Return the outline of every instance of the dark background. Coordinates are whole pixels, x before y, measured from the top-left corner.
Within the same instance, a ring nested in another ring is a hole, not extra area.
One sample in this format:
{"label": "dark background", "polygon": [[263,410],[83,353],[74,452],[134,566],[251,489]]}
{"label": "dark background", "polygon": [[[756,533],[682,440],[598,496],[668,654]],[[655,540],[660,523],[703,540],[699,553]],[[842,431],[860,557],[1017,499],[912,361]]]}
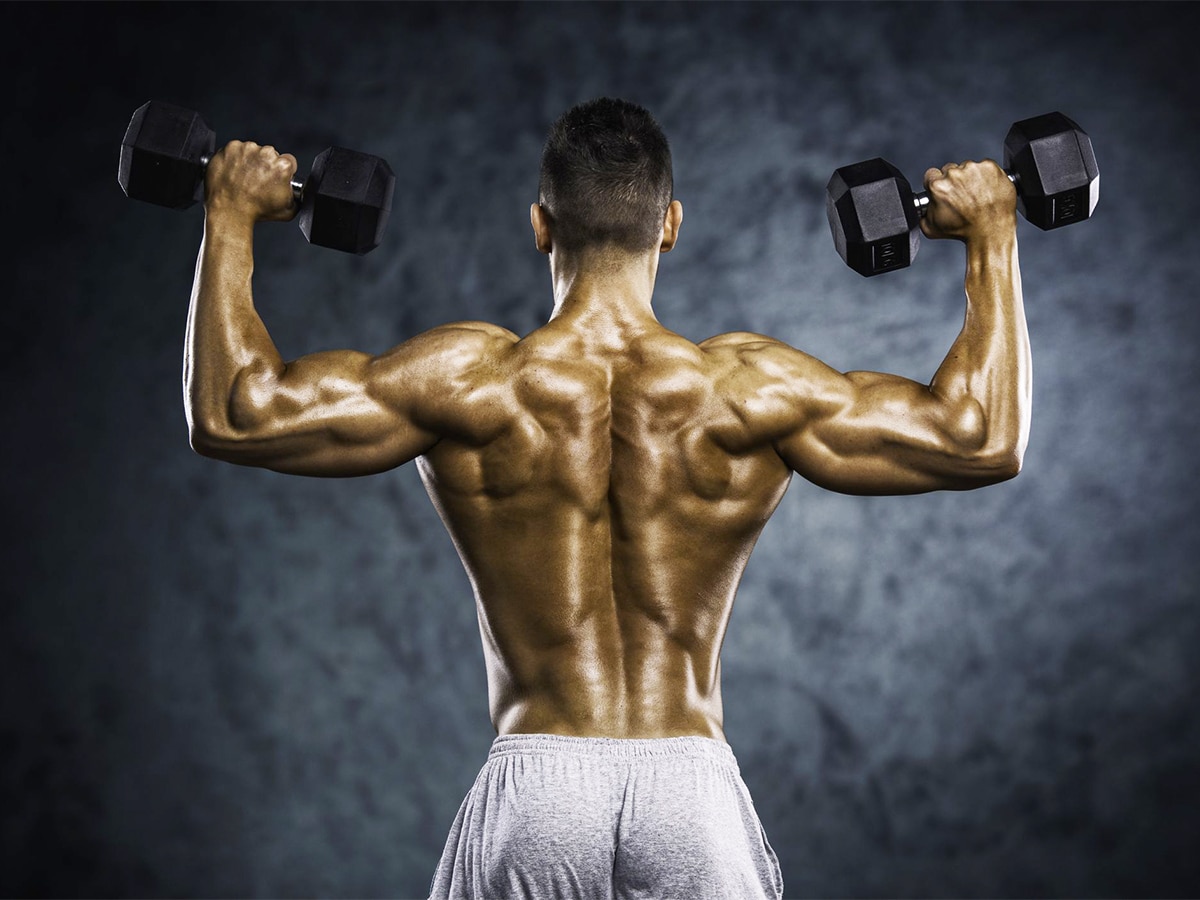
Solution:
{"label": "dark background", "polygon": [[126,200],[115,182],[118,145],[132,110],[150,97],[200,109],[219,136],[273,143],[307,162],[331,142],[383,154],[399,175],[386,241],[365,259],[307,246],[291,225],[260,228],[255,300],[285,358],[342,346],[377,352],[439,322],[478,317],[527,333],[550,312],[549,274],[527,228],[542,139],[552,120],[572,103],[609,93],[648,105],[671,137],[685,221],[679,248],[663,260],[656,303],[662,322],[694,340],[735,328],[771,333],[841,369],[884,369],[927,382],[962,324],[962,249],[927,241],[913,269],[866,281],[836,258],[825,221],[823,187],[835,166],[883,154],[916,180],[929,164],[998,155],[1010,121],[1060,108],[1091,132],[1104,177],[1096,219],[1049,235],[1020,224],[1022,265],[1036,372],[1032,438],[1019,479],[980,492],[869,499],[835,496],[798,480],[764,534],[744,581],[724,650],[727,731],[785,874],[788,896],[1200,896],[1200,782],[1198,552],[1193,493],[1197,389],[1195,18],[1191,4],[847,5],[10,5],[3,7],[3,153],[6,160],[3,497],[9,527],[0,608],[0,893],[71,896],[424,896],[449,825],[490,744],[483,668],[469,584],[412,467],[360,480],[309,480],[211,462],[189,451],[179,385],[184,321],[202,218]]}

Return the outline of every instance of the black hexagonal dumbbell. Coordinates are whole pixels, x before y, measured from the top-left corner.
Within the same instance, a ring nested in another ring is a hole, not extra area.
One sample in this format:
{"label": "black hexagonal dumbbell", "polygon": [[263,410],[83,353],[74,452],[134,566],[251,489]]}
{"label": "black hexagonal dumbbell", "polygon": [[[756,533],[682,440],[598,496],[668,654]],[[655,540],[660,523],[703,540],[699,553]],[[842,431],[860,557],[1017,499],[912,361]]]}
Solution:
{"label": "black hexagonal dumbbell", "polygon": [[[866,277],[910,266],[919,249],[919,221],[930,201],[927,192],[915,193],[900,171],[880,157],[837,169],[827,186],[827,213],[837,252],[850,267]],[[1099,174],[1090,138],[1074,121],[1056,111],[1014,123],[1005,138],[1003,167],[1017,189],[1017,207],[1026,219],[1045,231],[1087,219],[1093,214],[1099,198]]]}
{"label": "black hexagonal dumbbell", "polygon": [[[296,222],[310,243],[362,255],[379,245],[390,210],[396,176],[381,157],[331,146],[317,156],[305,182],[292,181],[292,188],[299,211]],[[188,208],[203,197],[205,167],[215,151],[216,136],[197,112],[152,100],[135,111],[122,143],[117,181],[129,197],[176,209]]]}

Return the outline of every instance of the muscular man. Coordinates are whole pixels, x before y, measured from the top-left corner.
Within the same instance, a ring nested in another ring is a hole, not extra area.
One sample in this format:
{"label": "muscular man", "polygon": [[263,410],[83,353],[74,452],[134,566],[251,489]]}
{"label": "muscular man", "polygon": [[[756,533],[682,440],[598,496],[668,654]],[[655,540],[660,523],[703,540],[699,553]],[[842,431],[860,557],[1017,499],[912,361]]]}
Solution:
{"label": "muscular man", "polygon": [[650,303],[660,260],[679,239],[683,207],[674,199],[667,139],[645,109],[621,101],[599,100],[571,109],[552,128],[542,158],[539,202],[530,209],[536,247],[549,258],[555,303],[548,322],[523,338],[490,323],[464,322],[434,328],[377,357],[354,351],[320,352],[284,363],[254,308],[251,291],[253,225],[292,217],[293,158],[250,143],[231,143],[213,157],[206,176],[206,220],[187,329],[184,382],[192,446],[204,456],[306,476],[348,476],[382,472],[414,459],[474,586],[497,740],[453,827],[432,886],[434,897],[745,898],[781,895],[781,875],[722,731],[719,654],[737,586],[756,539],[796,472],[829,490],[870,495],[970,489],[1011,478],[1019,471],[1030,420],[1030,357],[1018,273],[1014,188],[995,163],[964,163],[925,173],[932,204],[921,226],[926,236],[965,242],[967,303],[964,327],[929,385],[873,372],[840,373],[780,341],[753,333],[722,334],[696,345],[659,324]]}

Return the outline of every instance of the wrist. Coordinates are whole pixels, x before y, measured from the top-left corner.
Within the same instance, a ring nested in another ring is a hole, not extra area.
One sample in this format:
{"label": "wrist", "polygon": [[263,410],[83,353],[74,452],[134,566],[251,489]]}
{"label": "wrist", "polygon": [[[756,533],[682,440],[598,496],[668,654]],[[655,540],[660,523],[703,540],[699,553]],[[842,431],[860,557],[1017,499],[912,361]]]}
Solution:
{"label": "wrist", "polygon": [[963,239],[966,246],[968,258],[988,258],[1010,256],[1015,251],[1017,243],[1015,221],[1010,228],[994,228],[968,235]]}
{"label": "wrist", "polygon": [[964,231],[963,239],[968,245],[975,244],[985,245],[1001,244],[1015,242],[1017,223],[1015,209],[1003,213],[981,216],[970,223]]}
{"label": "wrist", "polygon": [[205,233],[207,237],[226,236],[241,238],[249,238],[252,234],[256,220],[254,216],[238,208],[221,204],[205,204]]}
{"label": "wrist", "polygon": [[1018,262],[1016,233],[1015,229],[1007,234],[995,234],[968,241],[966,245],[966,281],[968,286],[982,282],[999,284],[1011,281],[1019,276],[1017,272]]}

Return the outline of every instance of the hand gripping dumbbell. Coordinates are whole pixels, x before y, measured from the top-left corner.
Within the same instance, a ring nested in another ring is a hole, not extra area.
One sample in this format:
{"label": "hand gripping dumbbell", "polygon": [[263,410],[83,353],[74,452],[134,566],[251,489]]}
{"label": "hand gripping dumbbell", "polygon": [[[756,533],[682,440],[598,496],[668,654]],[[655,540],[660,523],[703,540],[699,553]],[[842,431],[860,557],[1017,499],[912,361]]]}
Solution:
{"label": "hand gripping dumbbell", "polygon": [[[303,183],[293,180],[291,185],[299,212],[297,220],[301,230],[310,243],[362,255],[379,245],[390,210],[395,178],[390,166],[380,157],[332,146],[316,156],[309,176]],[[151,100],[135,111],[121,145],[118,182],[129,197],[176,209],[186,209],[203,198],[205,169],[215,150],[215,135],[198,113],[166,103]]]}
{"label": "hand gripping dumbbell", "polygon": [[[837,169],[827,185],[827,213],[837,252],[850,267],[866,277],[909,266],[917,254],[919,246],[919,221],[931,201],[927,192],[915,193],[898,169],[880,157]],[[1076,123],[1061,113],[1054,112],[1013,123],[1004,141],[1003,167],[1017,190],[1017,207],[1026,219],[1045,231],[1090,218],[1099,200],[1099,174],[1090,138]]]}

